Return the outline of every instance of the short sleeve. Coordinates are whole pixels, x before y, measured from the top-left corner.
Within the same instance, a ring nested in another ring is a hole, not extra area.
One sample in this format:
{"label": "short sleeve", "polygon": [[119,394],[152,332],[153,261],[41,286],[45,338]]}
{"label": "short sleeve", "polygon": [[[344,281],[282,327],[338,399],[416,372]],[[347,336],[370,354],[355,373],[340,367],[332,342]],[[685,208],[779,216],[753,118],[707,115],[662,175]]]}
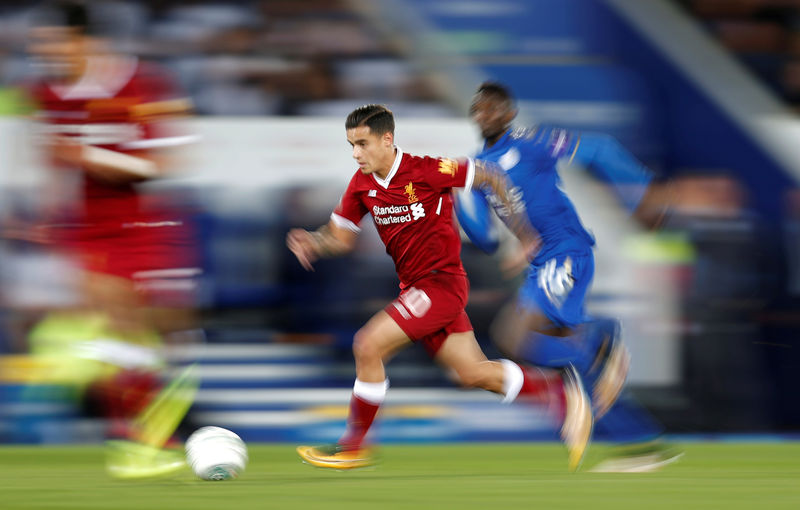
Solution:
{"label": "short sleeve", "polygon": [[331,220],[339,227],[355,232],[360,232],[359,224],[362,218],[366,215],[368,211],[361,200],[357,191],[356,181],[358,177],[357,173],[351,180],[347,188],[343,194],[337,206],[331,215]]}
{"label": "short sleeve", "polygon": [[426,182],[436,189],[443,190],[449,188],[464,188],[466,191],[470,189],[474,180],[475,168],[474,160],[465,158],[466,159],[433,158],[427,157],[423,159],[423,170]]}
{"label": "short sleeve", "polygon": [[185,127],[173,121],[187,114],[191,109],[191,100],[181,91],[173,77],[162,67],[144,62],[126,93],[137,99],[136,104],[128,107],[129,121],[138,127],[139,137],[135,140],[114,148],[118,150],[143,150],[183,145],[195,141],[196,137],[185,132]]}

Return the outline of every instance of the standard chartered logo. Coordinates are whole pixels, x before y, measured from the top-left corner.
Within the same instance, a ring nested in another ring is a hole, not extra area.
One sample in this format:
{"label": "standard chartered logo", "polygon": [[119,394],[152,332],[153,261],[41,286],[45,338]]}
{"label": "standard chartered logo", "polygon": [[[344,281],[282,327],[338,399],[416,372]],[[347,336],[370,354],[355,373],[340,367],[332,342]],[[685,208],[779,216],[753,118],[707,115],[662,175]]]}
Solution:
{"label": "standard chartered logo", "polygon": [[415,203],[411,204],[410,209],[411,207],[411,212],[415,221],[425,216],[425,213],[423,205],[420,201]]}
{"label": "standard chartered logo", "polygon": [[393,205],[383,207],[379,206],[373,206],[372,213],[374,220],[377,225],[386,225],[406,223],[411,221],[415,221],[426,216],[423,204],[419,202],[412,203],[414,204],[397,206]]}

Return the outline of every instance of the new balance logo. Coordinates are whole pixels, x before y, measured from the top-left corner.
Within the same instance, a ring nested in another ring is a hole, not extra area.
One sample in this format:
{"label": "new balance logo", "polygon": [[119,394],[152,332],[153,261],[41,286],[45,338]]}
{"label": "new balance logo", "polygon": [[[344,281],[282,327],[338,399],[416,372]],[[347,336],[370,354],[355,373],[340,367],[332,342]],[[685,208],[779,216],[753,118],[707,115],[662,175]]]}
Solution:
{"label": "new balance logo", "polygon": [[376,197],[378,191],[373,189],[368,191],[368,197]]}

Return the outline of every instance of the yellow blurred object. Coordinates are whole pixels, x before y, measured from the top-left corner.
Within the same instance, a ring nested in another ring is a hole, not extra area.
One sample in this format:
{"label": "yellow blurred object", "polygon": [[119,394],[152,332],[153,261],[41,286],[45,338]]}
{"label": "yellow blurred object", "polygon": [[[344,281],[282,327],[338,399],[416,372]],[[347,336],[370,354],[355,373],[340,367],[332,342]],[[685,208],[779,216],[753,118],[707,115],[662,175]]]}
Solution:
{"label": "yellow blurred object", "polygon": [[0,88],[0,116],[5,115],[25,115],[30,113],[33,109],[33,104],[31,100],[21,89],[15,88]]}
{"label": "yellow blurred object", "polygon": [[161,448],[173,434],[193,403],[199,384],[199,380],[195,373],[194,365],[189,365],[161,391],[156,397],[136,418],[134,424],[137,431],[137,439],[142,443],[155,448]]}
{"label": "yellow blurred object", "polygon": [[74,384],[77,380],[82,380],[88,372],[95,373],[95,362],[88,362],[84,365],[79,366],[74,364],[65,370],[64,360],[54,356],[14,355],[0,356],[0,381],[10,383]]}
{"label": "yellow blurred object", "polygon": [[640,233],[625,240],[623,244],[623,252],[631,259],[642,263],[659,264],[686,264],[693,263],[696,257],[694,248],[686,235],[681,233],[661,232],[653,233]]}
{"label": "yellow blurred object", "polygon": [[106,471],[112,478],[132,480],[167,476],[175,474],[183,470],[186,465],[185,458],[182,450],[161,449],[135,442],[133,441],[106,441]]}
{"label": "yellow blurred object", "polygon": [[108,318],[102,314],[80,312],[52,312],[34,326],[28,336],[30,355],[25,363],[32,366],[30,374],[21,375],[18,370],[12,370],[12,374],[29,382],[55,382],[85,386],[97,378],[109,376],[124,368],[138,368],[155,369],[164,367],[160,350],[160,336],[152,332],[145,332],[135,335],[123,335],[110,327]]}
{"label": "yellow blurred object", "polygon": [[295,449],[303,461],[317,467],[341,470],[353,469],[367,467],[374,464],[375,460],[371,450],[365,448],[354,450],[340,450],[337,444],[330,447],[322,447],[300,446]]}
{"label": "yellow blurred object", "polygon": [[[380,411],[384,417],[414,418],[426,418],[441,417],[454,414],[455,411],[444,406],[405,405],[403,406],[388,406]],[[334,418],[346,418],[348,413],[348,407],[345,405],[338,406],[332,405],[326,406],[319,406],[308,408],[308,412],[325,417]]]}

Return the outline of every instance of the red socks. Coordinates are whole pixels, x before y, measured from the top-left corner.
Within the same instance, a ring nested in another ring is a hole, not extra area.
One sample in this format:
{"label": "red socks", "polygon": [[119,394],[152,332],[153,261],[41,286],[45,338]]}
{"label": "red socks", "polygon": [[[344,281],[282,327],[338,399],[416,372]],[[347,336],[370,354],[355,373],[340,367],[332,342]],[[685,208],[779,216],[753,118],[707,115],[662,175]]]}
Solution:
{"label": "red socks", "polygon": [[502,362],[504,369],[504,382],[503,387],[505,396],[502,402],[509,403],[521,398],[531,401],[542,403],[548,403],[558,416],[562,416],[565,408],[565,397],[560,376],[556,372],[546,371],[536,368],[524,369],[517,364],[503,358]]}
{"label": "red socks", "polygon": [[356,379],[350,402],[349,412],[347,420],[347,429],[338,442],[347,450],[355,450],[361,447],[367,434],[382,403],[389,385],[388,380],[378,383],[366,383]]}

